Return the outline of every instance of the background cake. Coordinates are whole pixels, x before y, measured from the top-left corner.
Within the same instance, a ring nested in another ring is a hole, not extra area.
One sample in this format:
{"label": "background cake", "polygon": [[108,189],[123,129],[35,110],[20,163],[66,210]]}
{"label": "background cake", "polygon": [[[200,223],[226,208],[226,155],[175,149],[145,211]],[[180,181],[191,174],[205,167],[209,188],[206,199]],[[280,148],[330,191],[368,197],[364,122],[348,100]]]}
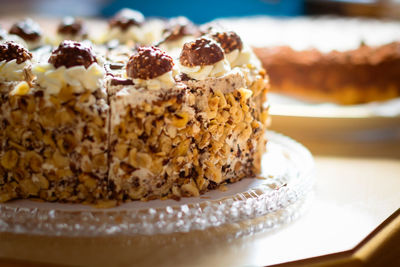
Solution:
{"label": "background cake", "polygon": [[[257,58],[236,33],[217,29],[200,30],[188,20],[180,18],[166,22],[162,20],[145,20],[142,14],[132,10],[124,10],[112,18],[102,34],[94,36],[87,29],[84,21],[72,18],[65,19],[58,25],[56,34],[44,33],[31,19],[16,23],[11,29],[18,27],[19,32],[12,30],[4,34],[0,49],[0,110],[0,202],[18,198],[36,197],[49,201],[96,203],[106,205],[129,200],[148,200],[158,198],[179,198],[185,196],[197,196],[222,184],[235,182],[246,177],[253,177],[260,172],[260,164],[266,141],[264,135],[268,121],[268,113],[265,105],[268,79]],[[26,32],[35,32],[35,40],[31,40]]]}
{"label": "background cake", "polygon": [[385,100],[400,97],[400,78],[399,74],[400,60],[400,24],[396,22],[367,19],[350,19],[330,17],[279,19],[274,19],[266,17],[254,17],[255,18],[219,20],[216,23],[235,30],[250,44],[270,75],[272,91],[289,95],[305,100],[335,102],[341,104],[354,104]]}

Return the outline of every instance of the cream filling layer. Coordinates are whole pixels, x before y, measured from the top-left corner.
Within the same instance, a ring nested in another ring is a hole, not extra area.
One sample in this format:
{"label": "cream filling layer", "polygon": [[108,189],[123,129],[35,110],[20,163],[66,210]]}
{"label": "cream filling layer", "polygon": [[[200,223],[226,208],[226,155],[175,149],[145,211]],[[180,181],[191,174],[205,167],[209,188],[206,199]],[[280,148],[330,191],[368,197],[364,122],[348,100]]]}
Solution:
{"label": "cream filling layer", "polygon": [[230,71],[231,70],[229,62],[225,59],[223,59],[212,65],[211,65],[188,67],[181,65],[180,63],[178,64],[181,71],[182,72],[186,74],[191,78],[197,80],[203,80],[209,77],[219,77],[224,75]]}
{"label": "cream filling layer", "polygon": [[91,92],[95,91],[102,86],[105,73],[105,69],[96,63],[91,64],[87,69],[83,66],[78,66],[67,68],[63,66],[56,68],[51,64],[47,63],[43,63],[34,65],[32,71],[36,75],[38,84],[46,89],[48,94],[58,94],[62,88],[68,85],[72,88],[75,93],[81,93],[87,90],[91,91]]}
{"label": "cream filling layer", "polygon": [[21,81],[25,80],[25,69],[29,68],[30,64],[31,64],[30,61],[26,61],[22,63],[18,64],[16,59],[10,61],[6,61],[4,60],[0,62],[0,82],[4,82]]}
{"label": "cream filling layer", "polygon": [[175,81],[173,77],[173,72],[172,70],[170,71],[165,73],[155,78],[146,80],[140,79],[133,79],[135,85],[139,85],[140,87],[144,87],[151,90],[169,89],[173,87],[175,83]]}

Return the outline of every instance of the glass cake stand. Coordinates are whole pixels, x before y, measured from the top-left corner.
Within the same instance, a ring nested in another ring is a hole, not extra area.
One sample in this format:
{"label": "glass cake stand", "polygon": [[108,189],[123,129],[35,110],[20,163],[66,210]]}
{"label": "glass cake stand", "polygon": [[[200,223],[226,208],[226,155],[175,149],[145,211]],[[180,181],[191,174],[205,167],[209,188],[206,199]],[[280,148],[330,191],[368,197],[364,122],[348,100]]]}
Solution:
{"label": "glass cake stand", "polygon": [[166,234],[192,231],[255,220],[257,222],[248,224],[247,230],[238,232],[235,236],[270,228],[281,225],[293,219],[297,214],[312,191],[313,179],[313,157],[305,147],[293,140],[280,134],[268,131],[267,136],[268,140],[267,149],[262,162],[262,173],[259,177],[244,179],[238,182],[207,193],[199,197],[183,198],[179,201],[171,200],[154,200],[146,202],[137,201],[123,204],[114,208],[100,209],[88,205],[72,204],[50,203],[28,200],[18,200],[0,204],[0,232],[4,232],[56,236],[99,236],[122,235],[147,235]]}

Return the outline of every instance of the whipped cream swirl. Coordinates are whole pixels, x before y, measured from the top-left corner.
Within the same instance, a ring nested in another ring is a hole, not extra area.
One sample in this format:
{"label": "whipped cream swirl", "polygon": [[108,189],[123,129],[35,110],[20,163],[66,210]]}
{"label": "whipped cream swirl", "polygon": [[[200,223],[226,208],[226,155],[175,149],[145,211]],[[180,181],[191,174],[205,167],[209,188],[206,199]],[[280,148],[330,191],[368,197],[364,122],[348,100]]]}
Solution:
{"label": "whipped cream swirl", "polygon": [[29,60],[23,62],[19,64],[18,64],[16,59],[12,59],[14,60],[8,61],[4,60],[0,62],[0,82],[5,82],[22,81],[26,79],[26,71],[29,71],[29,68],[31,64]]}
{"label": "whipped cream swirl", "polygon": [[105,69],[96,63],[92,63],[87,69],[83,66],[76,66],[68,68],[64,66],[56,68],[51,63],[34,64],[32,71],[36,75],[38,84],[46,89],[46,92],[50,94],[58,94],[63,87],[70,86],[75,93],[81,93],[87,90],[93,92],[102,86],[105,73]]}
{"label": "whipped cream swirl", "polygon": [[250,47],[246,45],[245,44],[242,50],[236,49],[225,55],[226,59],[229,61],[231,68],[250,64],[255,67],[257,68],[261,68],[261,64]]}
{"label": "whipped cream swirl", "polygon": [[179,64],[180,71],[186,74],[191,78],[197,80],[203,80],[209,77],[219,77],[224,75],[230,71],[231,70],[229,62],[225,59],[219,61],[212,65],[196,66],[190,67],[184,66],[181,64]]}
{"label": "whipped cream swirl", "polygon": [[140,86],[140,87],[144,87],[149,89],[152,90],[169,89],[173,87],[175,83],[175,81],[173,77],[173,71],[170,71],[152,79],[133,79],[134,83]]}

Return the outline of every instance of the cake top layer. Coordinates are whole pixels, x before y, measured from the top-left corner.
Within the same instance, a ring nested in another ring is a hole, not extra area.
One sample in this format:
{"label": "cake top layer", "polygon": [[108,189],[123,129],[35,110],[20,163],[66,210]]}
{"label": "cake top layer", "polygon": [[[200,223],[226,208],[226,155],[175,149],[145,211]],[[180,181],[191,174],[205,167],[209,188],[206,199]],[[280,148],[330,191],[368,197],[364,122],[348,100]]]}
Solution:
{"label": "cake top layer", "polygon": [[[20,81],[26,77],[33,78],[32,85],[41,87],[46,94],[57,95],[65,87],[69,87],[74,93],[93,92],[108,85],[107,89],[112,93],[118,91],[120,87],[143,91],[142,89],[151,91],[160,90],[172,92],[185,87],[183,81],[193,80],[210,82],[218,78],[223,78],[236,68],[245,73],[259,73],[261,65],[250,48],[243,43],[239,35],[232,31],[227,32],[220,28],[216,30],[210,27],[205,30],[183,17],[168,19],[146,19],[139,11],[124,9],[116,14],[105,27],[91,28],[90,24],[79,18],[67,17],[60,22],[53,33],[41,30],[37,23],[29,19],[14,23],[9,32],[3,32],[0,44],[12,40],[15,45],[2,45],[4,51],[0,56],[3,60],[17,59],[13,64],[4,65],[3,71],[7,77],[0,82]],[[17,66],[16,63],[22,62],[32,59],[22,66]],[[109,86],[116,86],[116,89],[110,89]],[[25,39],[19,38],[16,34]]]}
{"label": "cake top layer", "polygon": [[373,19],[363,19],[331,17],[312,17],[284,18],[275,18],[263,16],[257,16],[253,17],[241,18],[220,19],[211,23],[211,25],[220,25],[228,29],[232,29],[240,35],[245,42],[252,46],[257,47],[288,46],[297,51],[305,50],[314,48],[324,52],[330,52],[334,50],[341,51],[346,51],[356,49],[361,45],[378,46],[383,45],[400,40],[400,23],[395,21],[385,21]]}

